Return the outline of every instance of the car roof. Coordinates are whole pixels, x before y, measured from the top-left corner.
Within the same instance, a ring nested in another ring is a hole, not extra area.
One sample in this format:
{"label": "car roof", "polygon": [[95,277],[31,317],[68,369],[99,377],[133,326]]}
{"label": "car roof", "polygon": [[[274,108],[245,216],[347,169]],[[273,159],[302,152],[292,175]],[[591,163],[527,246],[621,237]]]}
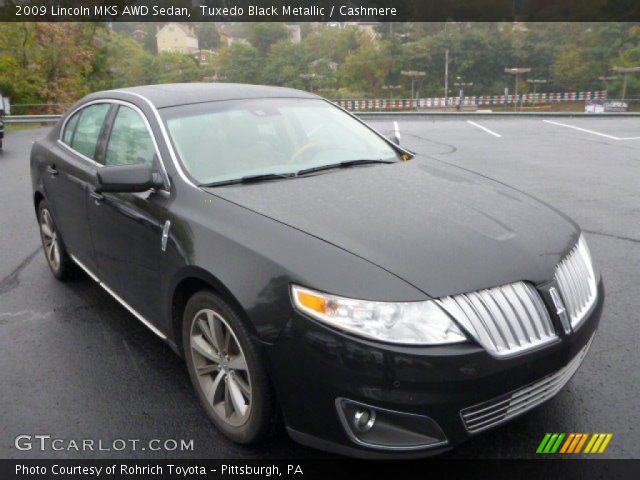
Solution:
{"label": "car roof", "polygon": [[174,84],[163,84],[140,86],[118,89],[102,93],[128,92],[145,97],[157,108],[163,108],[173,106],[226,100],[262,98],[321,98],[313,94],[290,88],[244,84],[224,83],[176,83]]}

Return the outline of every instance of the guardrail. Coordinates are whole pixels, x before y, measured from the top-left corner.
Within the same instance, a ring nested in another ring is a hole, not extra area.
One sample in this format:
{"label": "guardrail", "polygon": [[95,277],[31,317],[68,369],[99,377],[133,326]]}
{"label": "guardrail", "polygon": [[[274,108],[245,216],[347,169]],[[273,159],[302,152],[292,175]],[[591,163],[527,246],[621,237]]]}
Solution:
{"label": "guardrail", "polygon": [[10,115],[2,117],[3,121],[8,124],[14,123],[18,124],[39,123],[45,124],[50,123],[54,123],[58,121],[61,117],[61,115]]}
{"label": "guardrail", "polygon": [[[401,111],[379,112],[371,112],[355,111],[357,112],[350,112],[359,117],[374,119],[372,118],[392,117],[397,118],[402,117],[423,118],[472,117],[572,117],[587,117],[591,118],[608,117],[640,117],[640,112],[613,112],[597,113],[575,112],[496,112],[479,111],[459,112],[429,111]],[[61,117],[61,115],[12,115],[1,117],[6,124],[30,124],[34,123],[45,124],[49,124],[57,122]]]}

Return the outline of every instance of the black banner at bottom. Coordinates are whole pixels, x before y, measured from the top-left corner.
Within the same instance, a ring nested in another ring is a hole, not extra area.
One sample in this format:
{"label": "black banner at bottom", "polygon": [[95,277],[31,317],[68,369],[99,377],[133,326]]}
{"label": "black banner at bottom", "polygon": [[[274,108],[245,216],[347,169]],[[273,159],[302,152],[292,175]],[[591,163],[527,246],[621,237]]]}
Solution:
{"label": "black banner at bottom", "polygon": [[55,460],[51,459],[35,460],[0,460],[0,479],[40,480],[47,479],[65,480],[114,479],[205,479],[254,478],[313,479],[318,478],[334,480],[340,479],[419,478],[427,479],[442,475],[446,478],[463,478],[467,479],[484,478],[496,479],[507,478],[575,478],[640,479],[640,460],[566,460],[541,458],[525,460],[466,460],[428,459],[416,461],[363,461],[344,459],[322,460],[167,460]]}

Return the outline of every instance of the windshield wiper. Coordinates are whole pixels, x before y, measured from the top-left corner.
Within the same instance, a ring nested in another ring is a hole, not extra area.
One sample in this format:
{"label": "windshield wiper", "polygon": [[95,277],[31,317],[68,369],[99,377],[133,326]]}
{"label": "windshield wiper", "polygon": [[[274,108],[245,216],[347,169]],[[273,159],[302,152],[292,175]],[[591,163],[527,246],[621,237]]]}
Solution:
{"label": "windshield wiper", "polygon": [[398,162],[386,160],[366,159],[356,160],[345,161],[333,164],[324,165],[300,170],[294,175],[301,176],[321,171],[332,169],[345,168],[353,166],[369,164],[376,164],[380,163],[385,164],[396,163]]}
{"label": "windshield wiper", "polygon": [[292,173],[284,174],[278,174],[268,173],[270,174],[265,174],[244,176],[240,178],[208,183],[198,185],[201,187],[213,187],[236,184],[247,183],[251,183],[263,181],[268,180],[274,180],[294,177],[296,175]]}
{"label": "windshield wiper", "polygon": [[345,161],[333,164],[324,165],[300,170],[294,173],[274,174],[274,173],[255,175],[244,176],[239,178],[208,183],[200,184],[199,187],[215,187],[236,184],[242,184],[258,182],[269,180],[288,179],[330,169],[345,168],[358,165],[373,164],[383,163],[381,164],[397,163],[396,161],[369,159],[364,159],[360,160],[355,160]]}

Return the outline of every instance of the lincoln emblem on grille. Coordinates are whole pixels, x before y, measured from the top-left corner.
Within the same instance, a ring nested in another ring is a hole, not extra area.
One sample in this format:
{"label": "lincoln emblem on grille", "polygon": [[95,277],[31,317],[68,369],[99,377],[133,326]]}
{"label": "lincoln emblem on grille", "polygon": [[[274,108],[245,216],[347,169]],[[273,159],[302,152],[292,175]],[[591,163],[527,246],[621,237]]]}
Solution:
{"label": "lincoln emblem on grille", "polygon": [[564,329],[565,334],[569,334],[571,330],[570,322],[563,302],[556,288],[552,286],[549,290],[550,295],[555,306],[557,315],[560,319]]}

